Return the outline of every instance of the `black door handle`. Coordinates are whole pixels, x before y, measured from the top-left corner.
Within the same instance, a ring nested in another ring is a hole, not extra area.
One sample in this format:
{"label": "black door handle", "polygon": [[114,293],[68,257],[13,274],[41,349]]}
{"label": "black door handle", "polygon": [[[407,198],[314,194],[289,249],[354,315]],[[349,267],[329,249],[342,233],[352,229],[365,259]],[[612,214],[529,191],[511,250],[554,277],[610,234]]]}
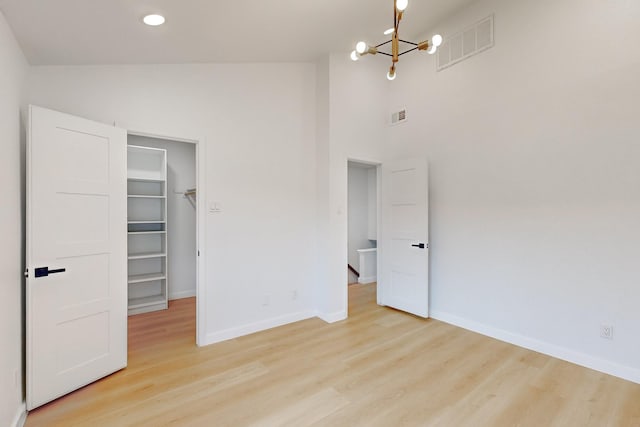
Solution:
{"label": "black door handle", "polygon": [[41,267],[35,269],[35,277],[37,278],[42,277],[46,277],[51,274],[61,273],[66,271],[66,269],[64,268],[57,269],[51,270],[50,271],[48,267]]}
{"label": "black door handle", "polygon": [[412,244],[412,247],[420,248],[421,249],[425,249],[425,245],[424,243],[421,243],[417,244]]}

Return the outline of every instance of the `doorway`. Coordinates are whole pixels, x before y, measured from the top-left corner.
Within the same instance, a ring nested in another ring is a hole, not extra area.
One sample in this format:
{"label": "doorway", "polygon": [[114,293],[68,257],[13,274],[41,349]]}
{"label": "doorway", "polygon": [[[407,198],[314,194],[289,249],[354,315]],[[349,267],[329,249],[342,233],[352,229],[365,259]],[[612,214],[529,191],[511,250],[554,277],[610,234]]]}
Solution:
{"label": "doorway", "polygon": [[377,294],[378,270],[377,266],[378,262],[377,242],[378,238],[379,199],[379,164],[354,160],[349,160],[347,164],[347,194],[348,198],[347,239],[348,263],[347,267],[348,275],[348,286],[356,285],[374,287]]}
{"label": "doorway", "polygon": [[[189,140],[129,132],[122,128],[35,106],[30,106],[27,140],[26,237],[26,406],[31,410],[122,369],[127,366],[127,313],[131,314],[128,286],[165,280],[158,293],[149,295],[150,300],[145,301],[142,292],[134,296],[139,309],[147,302],[161,308],[160,298],[196,295],[197,301],[193,301],[196,345],[202,343],[204,315],[204,253],[200,246],[204,241],[204,200],[194,200],[191,207],[195,220],[195,241],[188,250],[195,258],[191,263],[196,288],[178,290],[166,286],[169,270],[164,263],[146,272],[140,270],[131,278],[127,263],[131,260],[155,260],[171,250],[165,238],[159,237],[167,232],[167,200],[177,188],[173,183],[167,184],[165,149],[139,147],[132,152],[151,154],[139,157],[135,191],[129,192],[128,143],[147,144],[171,141],[192,147],[190,170],[195,176],[195,187],[183,190],[182,197],[204,194],[205,170],[203,139]],[[136,242],[137,253],[131,257],[127,241],[130,231],[143,239]],[[129,193],[138,199],[137,210],[131,219],[128,205]]]}
{"label": "doorway", "polygon": [[[128,210],[129,222],[128,243],[130,256],[128,261],[129,279],[128,289],[130,306],[129,311],[130,316],[166,308],[178,300],[194,299],[197,306],[199,268],[198,263],[198,216],[198,141],[178,140],[164,137],[143,135],[129,132],[127,138],[129,149],[129,166],[132,162],[131,151],[133,146],[137,150],[161,153],[165,160],[164,189],[158,190],[159,198],[131,195],[141,186],[134,182],[129,182]],[[155,206],[165,211],[158,216],[165,221],[149,233],[141,232],[132,232],[131,224],[132,216],[143,210],[146,215],[158,215],[152,212],[147,212]],[[131,301],[142,301],[155,295],[164,298],[165,305],[152,305],[145,308],[132,309]],[[138,258],[131,256],[133,250],[156,258]],[[131,277],[146,277],[157,281],[137,282]],[[154,273],[159,273],[158,277],[152,277]],[[149,245],[157,245],[153,247],[144,246]]]}

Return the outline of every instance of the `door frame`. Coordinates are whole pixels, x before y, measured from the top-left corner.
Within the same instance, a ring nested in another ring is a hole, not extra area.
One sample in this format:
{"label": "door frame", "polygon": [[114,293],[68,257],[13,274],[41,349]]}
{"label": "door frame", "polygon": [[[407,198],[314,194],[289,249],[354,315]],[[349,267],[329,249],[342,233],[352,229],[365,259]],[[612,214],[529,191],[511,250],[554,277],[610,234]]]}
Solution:
{"label": "door frame", "polygon": [[[347,156],[344,164],[346,171],[346,179],[344,184],[345,192],[347,196],[347,201],[345,210],[347,213],[344,219],[346,226],[347,233],[343,237],[343,247],[347,249],[349,240],[348,227],[348,188],[349,184],[348,177],[348,168],[349,162],[357,163],[374,166],[376,170],[376,237],[378,242],[381,228],[381,199],[382,161],[370,158],[354,156]],[[380,246],[377,244],[376,259],[376,278],[376,301],[378,305],[382,305],[383,300],[382,295],[381,276],[379,267],[381,262],[381,255]],[[347,279],[343,289],[344,295],[343,295],[345,310],[348,318],[348,281]],[[344,265],[348,264],[348,254],[346,259]]]}
{"label": "door frame", "polygon": [[126,126],[120,126],[127,130],[127,135],[145,137],[175,142],[195,144],[196,188],[197,188],[196,205],[196,248],[198,252],[196,266],[196,345],[199,346],[205,345],[206,341],[206,267],[205,259],[206,255],[206,232],[205,228],[206,222],[206,162],[204,137],[178,137],[144,131],[134,130]]}

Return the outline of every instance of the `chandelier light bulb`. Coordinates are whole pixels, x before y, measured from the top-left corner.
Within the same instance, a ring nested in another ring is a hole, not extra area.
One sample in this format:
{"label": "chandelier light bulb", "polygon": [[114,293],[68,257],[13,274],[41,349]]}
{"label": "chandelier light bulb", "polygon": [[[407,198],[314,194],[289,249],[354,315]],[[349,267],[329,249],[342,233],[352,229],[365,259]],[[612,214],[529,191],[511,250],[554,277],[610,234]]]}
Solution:
{"label": "chandelier light bulb", "polygon": [[436,52],[437,48],[437,47],[434,43],[427,51],[428,54],[432,55]]}
{"label": "chandelier light bulb", "polygon": [[392,34],[395,30],[395,28],[391,28],[389,29],[385,31],[384,30],[384,35],[388,35]]}
{"label": "chandelier light bulb", "polygon": [[396,76],[396,73],[394,68],[392,67],[387,74],[387,79],[391,81],[395,80]]}
{"label": "chandelier light bulb", "polygon": [[396,8],[400,11],[402,12],[403,11],[407,8],[408,4],[408,0],[397,0],[396,4]]}
{"label": "chandelier light bulb", "polygon": [[368,47],[367,43],[363,41],[361,41],[356,44],[356,51],[357,53],[362,55],[363,54],[367,51]]}
{"label": "chandelier light bulb", "polygon": [[352,61],[358,61],[359,59],[358,53],[354,50],[355,51],[352,51],[350,56]]}
{"label": "chandelier light bulb", "polygon": [[443,38],[441,35],[437,34],[432,37],[432,43],[436,48],[440,46],[443,42]]}

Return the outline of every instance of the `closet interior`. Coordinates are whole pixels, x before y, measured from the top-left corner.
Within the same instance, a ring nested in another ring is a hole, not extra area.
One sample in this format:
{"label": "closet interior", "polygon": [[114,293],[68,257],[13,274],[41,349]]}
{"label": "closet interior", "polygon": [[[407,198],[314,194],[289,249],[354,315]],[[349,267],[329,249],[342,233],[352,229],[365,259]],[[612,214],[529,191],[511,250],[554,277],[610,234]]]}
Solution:
{"label": "closet interior", "polygon": [[127,155],[128,277],[128,314],[133,315],[152,311],[168,309],[168,300],[196,296],[196,207],[197,199],[195,161],[195,144],[129,135]]}

